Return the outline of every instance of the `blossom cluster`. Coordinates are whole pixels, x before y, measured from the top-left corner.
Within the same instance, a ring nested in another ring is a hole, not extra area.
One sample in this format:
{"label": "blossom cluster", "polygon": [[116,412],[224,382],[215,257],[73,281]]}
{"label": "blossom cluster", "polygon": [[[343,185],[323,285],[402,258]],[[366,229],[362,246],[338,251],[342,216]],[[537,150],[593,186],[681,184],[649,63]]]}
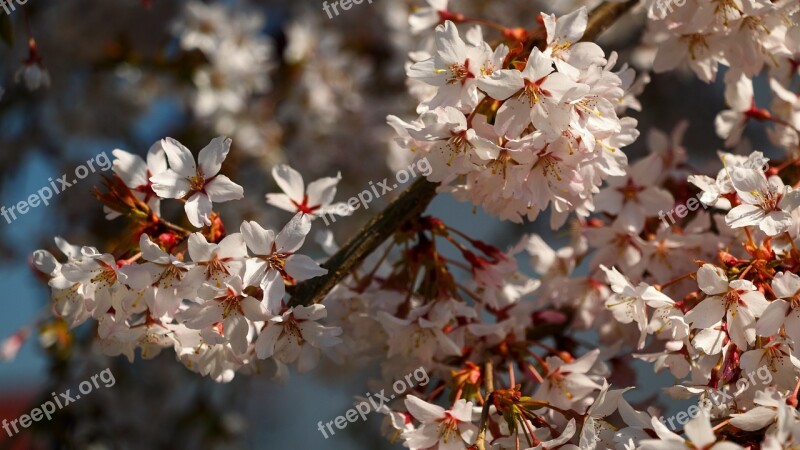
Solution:
{"label": "blossom cluster", "polygon": [[[110,220],[123,216],[136,223],[130,255],[116,256],[89,246],[75,246],[58,237],[55,242],[63,257],[57,258],[47,250],[38,250],[33,257],[34,266],[50,279],[54,313],[73,329],[90,319],[97,321],[98,345],[108,355],[125,355],[132,361],[138,348],[143,358],[151,358],[170,346],[186,367],[219,381],[230,381],[238,369],[255,367],[260,360],[272,359],[280,370],[291,363],[304,372],[316,366],[321,351],[340,343],[341,329],[320,324],[328,312],[323,305],[289,307],[284,300],[286,287],[328,272],[311,258],[299,253],[315,217],[299,211],[281,231],[265,229],[255,221],[243,221],[238,232],[227,234],[212,204],[243,198],[243,189],[219,171],[230,150],[231,140],[219,136],[200,151],[196,162],[192,152],[171,137],[153,144],[145,159],[122,150],[114,150],[114,177],[107,179],[107,192],[97,192]],[[187,220],[200,231],[191,232],[161,217],[161,202],[169,198],[183,202]],[[329,202],[335,194],[338,179],[332,178],[313,183],[308,188]],[[299,175],[286,166],[275,172]],[[293,186],[279,178],[279,185]]]}
{"label": "blossom cluster", "polygon": [[[335,362],[381,362],[384,387],[421,366],[432,380],[382,405],[384,435],[413,450],[520,449],[781,449],[800,445],[800,249],[800,169],[798,96],[793,87],[800,69],[795,5],[789,1],[692,1],[650,25],[645,41],[658,47],[653,70],[666,72],[686,61],[703,81],[712,82],[720,64],[729,66],[725,76],[727,109],[716,117],[716,132],[740,152],[719,152],[720,168],[714,178],[692,168],[682,140],[688,124],[680,123],[670,135],[652,128],[647,135],[648,154],[630,163],[621,149],[638,139],[637,121],[623,114],[641,108],[636,97],[646,80],[592,42],[582,42],[590,20],[585,7],[560,16],[541,13],[539,30],[511,28],[449,10],[447,0],[430,0],[408,18],[411,32],[425,36],[406,63],[409,93],[417,100],[416,119],[406,121],[393,114],[387,120],[405,157],[430,162],[428,181],[506,221],[532,221],[549,208],[551,227],[569,229],[569,243],[556,249],[537,234],[526,235],[503,250],[432,216],[414,216],[396,224],[392,238],[348,270],[319,304],[302,305],[286,296],[291,287],[328,272],[301,250],[316,218],[340,210],[334,200],[341,175],[305,183],[300,172],[287,165],[273,165],[272,175],[283,192],[267,194],[266,203],[295,215],[279,232],[248,219],[229,234],[214,205],[244,198],[244,189],[221,172],[232,142],[223,136],[213,140],[197,155],[171,137],[153,144],[145,158],[115,149],[114,174],[96,194],[110,221],[122,217],[131,223],[113,254],[55,239],[62,257],[41,249],[34,254],[33,265],[49,279],[54,313],[71,328],[96,321],[98,347],[108,355],[152,357],[170,346],[185,367],[225,383],[238,371],[262,373],[262,360],[274,365],[278,375],[315,368],[323,355]],[[255,17],[234,15],[229,7],[191,3],[176,31],[184,50],[200,50],[209,61],[196,75],[196,114],[213,118],[218,132],[231,116],[248,115],[247,97],[265,91],[269,45],[255,32],[264,25]],[[306,69],[291,96],[311,112],[294,145],[314,142],[318,129],[336,128],[361,99],[347,88],[364,73],[359,63],[337,84],[326,73],[344,73],[355,58],[335,62],[320,50],[340,45],[336,40],[317,42],[312,27],[293,23],[284,59]],[[636,359],[677,379],[663,393],[703,405],[683,430],[669,430],[656,407],[636,408],[624,396],[637,385],[631,364]],[[740,141],[747,121],[770,121],[769,137],[783,154],[771,160]],[[695,196],[708,206],[666,224],[658,214]],[[766,71],[775,100],[769,108],[756,107],[752,79]],[[183,206],[188,229],[164,218],[162,202]],[[342,255],[332,233],[326,230],[315,239],[327,254]],[[765,386],[742,387],[764,368],[771,373]],[[4,344],[2,354],[16,352],[23,334]],[[289,104],[283,118],[298,114]]]}
{"label": "blossom cluster", "polygon": [[189,97],[192,109],[196,117],[211,124],[217,133],[234,136],[247,150],[256,151],[263,149],[264,139],[252,117],[258,115],[259,109],[257,100],[271,89],[270,75],[275,66],[273,43],[263,32],[266,22],[264,15],[256,9],[243,9],[220,3],[209,4],[192,1],[187,3],[180,19],[174,22],[172,30],[184,52],[200,52],[206,61],[197,67],[192,75],[195,89]]}
{"label": "blossom cluster", "polygon": [[[715,124],[718,135],[726,141],[726,146],[733,147],[739,143],[746,124],[751,121],[765,121],[773,125],[769,131],[769,138],[778,147],[790,149],[797,155],[800,144],[800,104],[795,94],[791,92],[791,83],[797,70],[797,63],[800,59],[800,30],[797,26],[798,4],[792,1],[729,1],[721,3],[707,0],[687,0],[673,12],[662,16],[658,10],[659,1],[649,1],[649,17],[651,21],[644,41],[656,48],[653,64],[654,71],[663,72],[687,65],[700,80],[710,84],[716,79],[720,66],[728,68],[724,76],[726,109],[718,114]],[[765,68],[768,76],[772,100],[771,109],[756,103],[752,82]]]}
{"label": "blossom cluster", "polygon": [[[783,183],[780,169],[796,165],[794,158],[777,167],[763,166],[764,155],[757,151],[746,157],[719,152],[724,167],[715,178],[692,174],[676,184],[686,160],[686,152],[680,143],[681,127],[671,140],[656,131],[651,142],[658,143],[647,157],[634,163],[626,177],[612,179],[597,197],[598,209],[606,214],[583,223],[573,245],[553,251],[540,239],[530,241],[549,262],[542,284],[553,299],[568,299],[566,305],[579,311],[579,325],[599,331],[601,342],[627,345],[641,352],[634,356],[653,365],[655,371],[668,370],[681,383],[666,390],[670,395],[682,399],[695,398],[702,404],[714,406],[685,427],[690,442],[698,448],[739,436],[747,443],[746,433],[770,428],[765,438],[787,444],[793,439],[788,431],[797,425],[798,416],[792,405],[800,378],[793,304],[800,290],[797,243],[800,238],[800,204],[797,189]],[[688,440],[673,433],[657,420],[655,412],[622,413],[627,428],[609,435],[608,448],[666,448]],[[659,205],[672,205],[689,195],[689,182],[701,190],[700,201],[715,208],[711,214],[702,210],[670,227],[656,218]],[[764,366],[769,368],[773,381],[767,389],[740,389],[746,376]],[[731,430],[710,434],[709,419],[729,420]],[[591,270],[584,278],[571,273],[582,259],[588,259]],[[718,402],[717,392],[724,392],[723,402]],[[656,434],[662,441],[647,440]]]}
{"label": "blossom cluster", "polygon": [[[499,45],[493,48],[485,41],[480,27],[471,28],[462,36],[454,22],[448,20],[436,27],[433,48],[414,52],[407,73],[420,102],[416,121],[406,122],[393,115],[387,119],[397,132],[399,145],[429,158],[435,169],[429,180],[442,183],[442,191],[452,192],[457,198],[470,201],[502,219],[519,222],[524,218],[533,220],[552,203],[552,225],[561,227],[572,210],[585,217],[595,208],[593,198],[603,180],[610,176],[623,174],[627,159],[619,149],[632,143],[638,136],[635,119],[619,116],[636,102],[628,97],[635,77],[633,70],[624,65],[615,71],[618,55],[613,52],[608,58],[596,43],[580,42],[587,24],[587,10],[582,8],[557,19],[554,15],[542,14],[540,18],[547,33],[545,48]],[[420,12],[413,22],[421,22]]]}

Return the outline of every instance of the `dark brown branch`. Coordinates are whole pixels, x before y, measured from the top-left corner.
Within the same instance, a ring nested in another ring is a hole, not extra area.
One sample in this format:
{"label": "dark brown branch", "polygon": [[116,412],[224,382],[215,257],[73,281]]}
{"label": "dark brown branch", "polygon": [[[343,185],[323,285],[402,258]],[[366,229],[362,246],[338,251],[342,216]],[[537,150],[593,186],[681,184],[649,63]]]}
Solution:
{"label": "dark brown branch", "polygon": [[622,16],[639,3],[639,0],[629,0],[623,3],[604,3],[592,10],[589,16],[588,24],[582,40],[586,41],[590,41],[595,39],[618,20]]}
{"label": "dark brown branch", "polygon": [[[364,259],[373,252],[403,224],[423,213],[435,196],[438,184],[420,179],[404,192],[385,209],[371,220],[343,247],[322,266],[330,271],[324,276],[308,280],[288,289],[292,297],[291,306],[319,303],[337,284],[361,264]],[[637,4],[639,0],[630,0],[624,3],[604,3],[593,10],[590,14],[587,28],[583,40],[592,40],[614,23],[617,19]],[[532,45],[541,45],[544,41],[544,36],[540,31],[532,41]]]}

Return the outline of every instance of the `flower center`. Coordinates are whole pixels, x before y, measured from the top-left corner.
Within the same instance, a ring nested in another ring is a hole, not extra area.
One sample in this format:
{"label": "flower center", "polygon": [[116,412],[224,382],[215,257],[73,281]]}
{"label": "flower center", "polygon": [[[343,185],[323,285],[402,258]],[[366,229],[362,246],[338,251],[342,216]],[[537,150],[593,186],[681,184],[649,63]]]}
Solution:
{"label": "flower center", "polygon": [[471,78],[475,78],[475,75],[470,71],[469,67],[470,63],[469,59],[466,59],[463,64],[459,64],[455,63],[450,65],[447,71],[449,75],[447,82],[449,84],[460,82],[462,85],[466,83],[467,80]]}

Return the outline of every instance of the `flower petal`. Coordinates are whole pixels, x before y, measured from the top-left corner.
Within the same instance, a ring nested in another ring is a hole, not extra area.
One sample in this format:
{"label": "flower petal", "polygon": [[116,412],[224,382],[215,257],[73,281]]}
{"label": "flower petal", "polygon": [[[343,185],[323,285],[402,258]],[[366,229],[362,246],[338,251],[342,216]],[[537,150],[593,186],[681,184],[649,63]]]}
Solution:
{"label": "flower petal", "polygon": [[215,138],[204,148],[200,152],[198,156],[198,162],[203,175],[206,177],[212,177],[219,173],[221,166],[228,154],[232,140],[226,137],[221,136]]}
{"label": "flower petal", "polygon": [[275,239],[275,246],[277,251],[283,253],[292,253],[299,249],[303,244],[306,236],[309,232],[311,227],[311,221],[309,217],[302,213],[297,213],[290,221],[278,234]]}
{"label": "flower petal", "polygon": [[299,172],[287,165],[283,164],[273,168],[272,174],[279,187],[292,199],[300,203],[303,199],[305,194],[305,187],[302,177]]}
{"label": "flower petal", "polygon": [[238,200],[243,198],[243,187],[230,180],[226,175],[217,175],[204,186],[204,191],[212,202],[224,202],[234,200]]}
{"label": "flower petal", "polygon": [[168,137],[162,141],[162,146],[166,154],[171,170],[185,177],[192,177],[197,175],[197,170],[193,155],[188,149],[175,139]]}
{"label": "flower petal", "polygon": [[201,228],[207,225],[211,225],[210,216],[212,212],[212,203],[207,195],[201,192],[197,192],[189,198],[185,204],[185,211],[190,222],[194,227]]}
{"label": "flower petal", "polygon": [[329,271],[323,268],[315,261],[311,258],[305,255],[294,254],[286,259],[285,268],[289,275],[299,281],[303,281],[312,278],[324,275]]}

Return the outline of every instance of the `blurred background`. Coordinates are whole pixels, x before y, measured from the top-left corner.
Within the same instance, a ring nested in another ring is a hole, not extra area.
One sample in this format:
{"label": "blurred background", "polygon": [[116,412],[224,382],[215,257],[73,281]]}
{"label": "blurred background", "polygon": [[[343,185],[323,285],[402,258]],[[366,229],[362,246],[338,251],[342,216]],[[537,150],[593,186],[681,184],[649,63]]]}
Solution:
{"label": "blurred background", "polygon": [[[195,152],[221,133],[233,138],[233,149],[224,167],[225,173],[245,188],[245,200],[223,204],[220,212],[230,227],[244,219],[256,220],[268,228],[281,227],[291,216],[264,205],[264,194],[278,190],[269,172],[276,163],[288,162],[309,180],[342,173],[338,200],[345,199],[400,169],[410,157],[396,150],[386,114],[412,118],[416,103],[407,92],[404,69],[408,54],[432,33],[410,34],[408,13],[425,1],[373,0],[329,18],[319,1],[188,2],[161,0],[69,1],[31,0],[0,16],[0,202],[8,208],[98,155],[120,148],[143,156],[155,140],[173,136]],[[0,448],[285,448],[368,449],[393,448],[379,433],[380,416],[351,426],[326,441],[317,429],[317,421],[329,421],[350,408],[354,396],[369,392],[369,379],[377,370],[377,361],[367,361],[358,367],[339,367],[327,361],[314,372],[277,382],[269,374],[240,375],[229,385],[219,385],[186,370],[169,351],[149,361],[102,357],[92,346],[93,324],[69,332],[50,315],[48,287],[30,268],[30,254],[38,248],[53,249],[52,236],[60,235],[72,243],[112,250],[123,224],[107,221],[91,190],[101,182],[99,171],[10,223],[0,218],[0,348],[0,418],[14,419],[50,397],[50,392],[62,392],[106,368],[111,368],[117,384],[96,391],[12,440],[0,430]],[[724,105],[721,85],[706,86],[687,73],[655,74],[639,99],[645,107],[636,116],[642,137],[626,151],[631,159],[646,152],[649,129],[658,128],[669,134],[682,118],[691,121],[683,142],[697,171],[716,172],[715,151],[723,147],[713,130],[713,118]],[[568,236],[550,233],[547,218],[521,225],[502,223],[446,196],[439,196],[428,211],[470,234],[505,249],[527,232],[540,232],[553,247]],[[453,0],[449,9],[513,26],[534,28],[539,11],[562,13],[593,2],[510,0],[497,1]],[[646,68],[653,52],[639,43],[646,19],[639,11],[619,23],[599,41],[606,51],[616,50],[634,68]],[[389,195],[331,226],[338,242],[343,244],[374,212],[392,199]],[[229,49],[210,49],[202,38],[222,32],[234,35]],[[752,146],[770,155],[762,128],[750,126],[747,133]],[[631,400],[650,398],[655,391],[644,385]],[[310,244],[309,251],[324,259],[320,246]],[[487,41],[499,38],[487,31]]]}

